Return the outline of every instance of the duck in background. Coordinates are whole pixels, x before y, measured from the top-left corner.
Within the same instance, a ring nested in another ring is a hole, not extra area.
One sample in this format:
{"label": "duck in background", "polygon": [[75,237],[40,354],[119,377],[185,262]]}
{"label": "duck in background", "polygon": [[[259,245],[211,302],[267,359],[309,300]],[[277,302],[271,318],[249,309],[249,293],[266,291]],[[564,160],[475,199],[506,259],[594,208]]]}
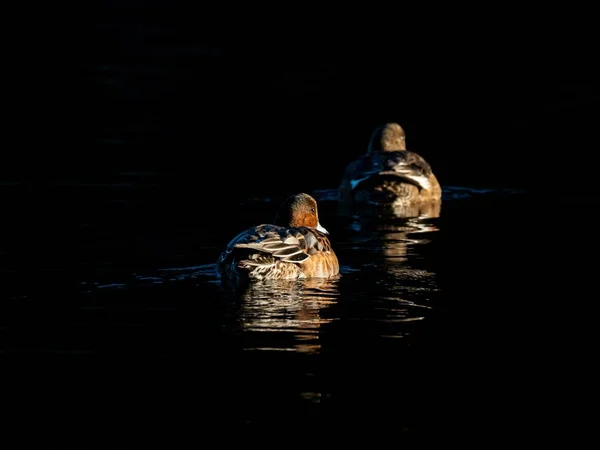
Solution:
{"label": "duck in background", "polygon": [[342,213],[375,207],[381,213],[399,217],[438,217],[441,206],[442,189],[428,162],[418,154],[407,149],[404,129],[399,124],[391,122],[377,127],[372,134],[367,151],[357,159],[348,164],[343,174],[339,189],[339,198]]}

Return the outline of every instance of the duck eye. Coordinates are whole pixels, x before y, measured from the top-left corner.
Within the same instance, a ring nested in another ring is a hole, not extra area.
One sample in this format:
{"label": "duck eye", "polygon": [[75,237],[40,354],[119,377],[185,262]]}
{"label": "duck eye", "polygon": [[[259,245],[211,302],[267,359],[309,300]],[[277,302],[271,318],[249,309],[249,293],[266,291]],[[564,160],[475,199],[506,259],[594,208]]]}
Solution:
{"label": "duck eye", "polygon": [[313,207],[311,207],[311,212],[315,213],[315,208]]}

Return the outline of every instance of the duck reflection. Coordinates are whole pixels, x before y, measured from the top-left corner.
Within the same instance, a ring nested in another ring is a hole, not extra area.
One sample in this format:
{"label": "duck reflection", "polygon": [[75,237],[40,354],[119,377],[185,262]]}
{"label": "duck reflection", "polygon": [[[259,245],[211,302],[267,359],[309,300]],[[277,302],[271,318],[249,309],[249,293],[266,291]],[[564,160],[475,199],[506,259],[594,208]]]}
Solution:
{"label": "duck reflection", "polygon": [[350,217],[357,216],[367,218],[376,218],[380,220],[397,219],[419,219],[438,218],[441,213],[441,199],[425,201],[411,204],[387,203],[376,204],[372,203],[357,203],[353,204],[345,202],[339,202],[338,211],[341,217]]}
{"label": "duck reflection", "polygon": [[338,283],[339,277],[331,279],[277,280],[269,280],[254,282],[237,288],[234,294],[239,306],[239,319],[244,335],[244,347],[248,350],[268,350],[295,351],[309,353],[318,353],[322,347],[319,341],[321,326],[332,321],[334,317],[327,317],[326,311],[331,306],[337,303],[339,296]]}
{"label": "duck reflection", "polygon": [[429,243],[428,234],[439,230],[434,220],[438,215],[423,214],[418,216],[404,219],[394,218],[396,219],[367,216],[354,216],[349,226],[355,233],[351,239],[368,246],[374,252],[382,256],[385,263],[396,263],[406,261],[409,247],[415,248],[415,245]]}

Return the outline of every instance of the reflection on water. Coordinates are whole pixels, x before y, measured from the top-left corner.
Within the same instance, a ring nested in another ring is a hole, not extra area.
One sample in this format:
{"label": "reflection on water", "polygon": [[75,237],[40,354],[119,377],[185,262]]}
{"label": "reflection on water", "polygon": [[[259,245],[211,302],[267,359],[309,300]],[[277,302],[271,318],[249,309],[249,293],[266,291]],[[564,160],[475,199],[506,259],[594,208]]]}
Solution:
{"label": "reflection on water", "polygon": [[[245,350],[293,350],[309,353],[316,353],[320,351],[319,334],[321,326],[332,321],[333,317],[326,317],[326,309],[337,302],[339,298],[338,279],[313,279],[293,281],[285,280],[270,280],[252,283],[233,292],[227,292],[228,297],[240,303],[239,319],[242,329],[247,332],[276,332],[276,339],[257,337],[250,346],[246,345]],[[280,340],[282,335],[292,336],[292,343],[287,339]]]}
{"label": "reflection on water", "polygon": [[430,299],[439,292],[435,273],[421,255],[421,250],[429,244],[439,230],[437,220],[440,209],[436,209],[436,214],[405,218],[354,214],[345,224],[345,240],[336,242],[341,260],[348,264],[342,267],[345,283],[352,283],[352,296],[360,301],[355,315],[367,321],[378,321],[380,329],[380,338],[397,338],[406,337],[414,331],[413,323],[425,319],[431,307]]}
{"label": "reflection on water", "polygon": [[350,204],[343,202],[339,203],[338,211],[341,216],[349,216],[356,215],[362,217],[374,217],[382,220],[398,218],[408,219],[409,218],[436,218],[440,216],[442,205],[442,199],[434,201],[420,202],[412,204],[406,204],[390,203],[378,204],[362,203]]}
{"label": "reflection on water", "polygon": [[366,216],[354,215],[348,226],[355,233],[350,239],[357,244],[354,248],[361,249],[366,247],[384,257],[387,264],[406,261],[408,249],[412,245],[425,244],[429,242],[429,233],[440,231],[431,216],[425,215],[407,219],[389,218],[385,219]]}
{"label": "reflection on water", "polygon": [[410,204],[396,203],[361,203],[339,202],[337,210],[340,216],[349,218],[350,222],[347,226],[356,233],[350,238],[355,248],[368,247],[384,259],[383,264],[393,271],[397,272],[398,268],[396,264],[406,261],[409,245],[428,243],[425,237],[415,237],[414,235],[420,233],[429,233],[439,230],[433,221],[440,217],[442,203],[441,199]]}

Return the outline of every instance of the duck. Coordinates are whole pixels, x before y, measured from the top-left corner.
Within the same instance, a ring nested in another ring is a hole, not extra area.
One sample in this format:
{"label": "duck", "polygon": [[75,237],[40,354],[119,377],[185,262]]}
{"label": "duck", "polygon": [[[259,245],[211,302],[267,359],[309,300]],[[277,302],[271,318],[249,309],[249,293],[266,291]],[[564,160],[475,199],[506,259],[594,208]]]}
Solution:
{"label": "duck", "polygon": [[399,123],[390,122],[379,126],[372,133],[366,152],[346,166],[338,189],[340,202],[347,204],[359,204],[392,205],[402,207],[409,207],[430,202],[437,203],[441,202],[442,189],[428,162],[421,156],[415,152],[407,150],[406,137],[405,131]]}
{"label": "duck", "polygon": [[286,280],[320,278],[332,278],[338,276],[340,271],[338,258],[329,239],[329,232],[319,222],[317,201],[306,192],[288,196],[280,205],[275,215],[273,223],[265,223],[246,229],[233,238],[219,256],[216,265],[217,278],[224,282],[231,281]]}

